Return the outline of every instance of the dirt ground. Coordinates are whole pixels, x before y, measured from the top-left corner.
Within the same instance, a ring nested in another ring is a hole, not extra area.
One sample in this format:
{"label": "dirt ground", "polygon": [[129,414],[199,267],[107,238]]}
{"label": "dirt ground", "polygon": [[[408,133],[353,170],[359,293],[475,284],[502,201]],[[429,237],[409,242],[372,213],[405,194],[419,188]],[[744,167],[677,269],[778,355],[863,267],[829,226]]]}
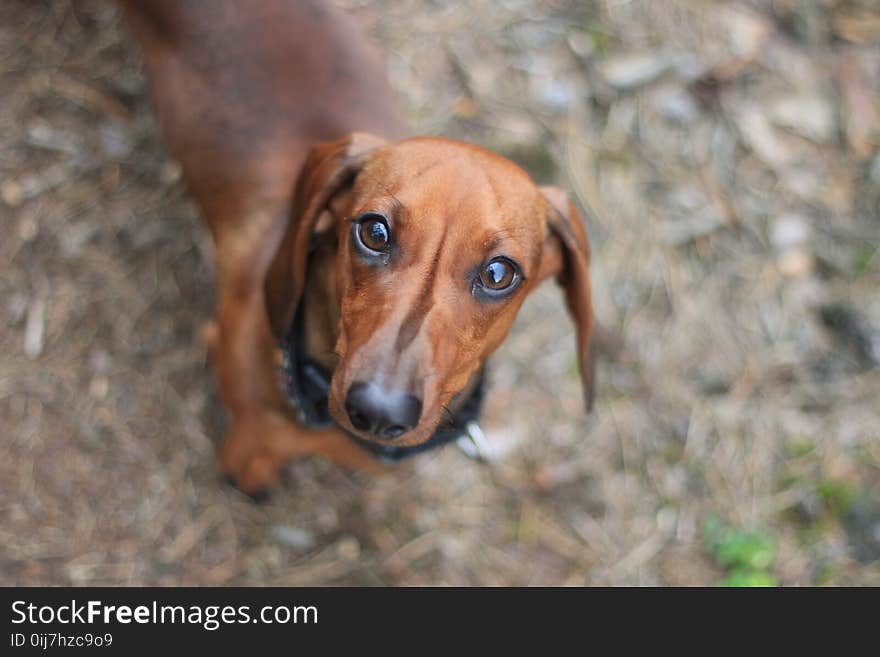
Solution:
{"label": "dirt ground", "polygon": [[599,365],[596,409],[589,417],[582,411],[570,323],[552,283],[527,302],[508,341],[492,361],[491,390],[483,424],[496,453],[492,465],[474,463],[453,447],[422,456],[383,478],[351,474],[318,459],[291,466],[287,484],[261,507],[220,483],[214,452],[225,422],[198,332],[213,309],[211,249],[196,212],[157,133],[137,50],[110,3],[90,0],[1,0],[0,5],[0,584],[191,585],[705,585],[759,581],[787,585],[880,585],[880,11],[871,0],[700,2],[693,0],[622,0],[458,2],[342,0],[387,51],[388,71],[415,131],[474,140],[519,160],[542,182],[556,181],[574,192],[589,212],[596,314],[611,336]]}

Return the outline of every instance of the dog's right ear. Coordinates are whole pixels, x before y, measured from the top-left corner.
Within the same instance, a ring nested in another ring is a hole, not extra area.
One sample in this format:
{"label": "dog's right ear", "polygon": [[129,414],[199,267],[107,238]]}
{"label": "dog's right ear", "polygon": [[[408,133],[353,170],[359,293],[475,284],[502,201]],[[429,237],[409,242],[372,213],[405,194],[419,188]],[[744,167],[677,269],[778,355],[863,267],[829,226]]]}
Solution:
{"label": "dog's right ear", "polygon": [[594,358],[592,338],[593,328],[593,316],[589,270],[590,260],[590,248],[582,217],[569,195],[555,187],[540,187],[547,204],[547,224],[550,234],[547,245],[552,253],[544,254],[548,264],[541,275],[555,274],[559,283],[563,286],[568,309],[576,327],[577,354],[581,373],[587,411],[591,410],[594,397]]}
{"label": "dog's right ear", "polygon": [[282,337],[289,327],[303,292],[310,244],[319,222],[335,195],[352,184],[354,179],[372,152],[386,143],[381,138],[365,133],[354,133],[337,141],[316,145],[310,150],[297,181],[289,220],[285,234],[267,274],[265,290],[266,303],[272,328],[277,337]]}

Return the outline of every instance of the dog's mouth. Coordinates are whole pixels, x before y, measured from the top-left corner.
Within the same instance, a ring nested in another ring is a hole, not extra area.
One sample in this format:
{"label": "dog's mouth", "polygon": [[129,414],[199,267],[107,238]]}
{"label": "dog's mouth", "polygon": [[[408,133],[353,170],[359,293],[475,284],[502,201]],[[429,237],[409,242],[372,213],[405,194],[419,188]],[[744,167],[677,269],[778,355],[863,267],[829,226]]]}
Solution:
{"label": "dog's mouth", "polygon": [[[433,432],[425,431],[425,417],[417,425],[393,438],[378,436],[356,428],[349,420],[337,421],[331,411],[330,397],[333,372],[309,356],[306,349],[304,312],[301,307],[296,313],[289,332],[280,343],[282,357],[280,369],[281,382],[300,422],[309,428],[323,428],[336,423],[357,443],[380,458],[394,461],[435,448],[459,438],[468,431],[468,426],[478,420],[484,395],[484,375],[482,369],[477,373],[463,392],[458,394],[441,412]],[[340,418],[346,412],[343,405],[338,409],[334,403],[335,415]]]}

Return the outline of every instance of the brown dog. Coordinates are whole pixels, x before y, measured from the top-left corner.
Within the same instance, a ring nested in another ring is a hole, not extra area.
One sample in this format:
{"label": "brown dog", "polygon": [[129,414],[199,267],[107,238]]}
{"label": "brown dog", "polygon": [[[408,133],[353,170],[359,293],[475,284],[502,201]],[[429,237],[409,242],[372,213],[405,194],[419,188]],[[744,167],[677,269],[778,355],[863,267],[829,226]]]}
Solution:
{"label": "brown dog", "polygon": [[[403,132],[379,61],[347,19],[327,4],[309,0],[215,0],[122,0],[126,15],[146,54],[146,65],[164,135],[207,219],[215,243],[219,299],[216,324],[210,339],[222,399],[232,415],[232,425],[221,451],[222,466],[244,492],[256,494],[276,483],[281,466],[306,454],[321,454],[350,467],[364,467],[376,455],[395,458],[451,439],[477,405],[484,362],[504,339],[524,298],[544,279],[555,275],[565,287],[568,306],[577,326],[577,348],[588,401],[592,387],[589,248],[582,220],[565,193],[552,188],[539,189],[518,166],[477,146],[438,138],[397,139]],[[286,357],[280,369],[277,358],[279,343]]]}

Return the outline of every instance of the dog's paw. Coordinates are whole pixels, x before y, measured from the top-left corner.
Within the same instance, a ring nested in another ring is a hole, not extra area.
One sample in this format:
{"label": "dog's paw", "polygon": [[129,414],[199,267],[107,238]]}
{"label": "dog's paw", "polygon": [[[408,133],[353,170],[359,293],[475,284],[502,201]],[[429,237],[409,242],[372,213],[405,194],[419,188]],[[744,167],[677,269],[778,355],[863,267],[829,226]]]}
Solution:
{"label": "dog's paw", "polygon": [[296,440],[296,431],[290,420],[281,414],[269,412],[236,417],[220,449],[220,462],[226,480],[256,501],[261,502],[267,499],[270,491],[279,483],[281,469],[293,458],[296,450],[292,447]]}

